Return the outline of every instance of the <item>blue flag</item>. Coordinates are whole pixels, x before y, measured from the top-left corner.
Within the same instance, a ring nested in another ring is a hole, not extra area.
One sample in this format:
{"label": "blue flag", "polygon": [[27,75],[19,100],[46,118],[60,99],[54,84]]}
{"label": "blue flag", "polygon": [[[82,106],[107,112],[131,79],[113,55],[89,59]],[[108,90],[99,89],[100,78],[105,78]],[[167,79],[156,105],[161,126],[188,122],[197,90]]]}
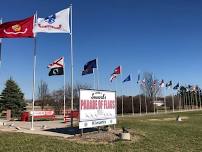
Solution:
{"label": "blue flag", "polygon": [[93,73],[93,69],[91,68],[92,69],[87,69],[82,71],[82,75],[92,74]]}
{"label": "blue flag", "polygon": [[129,81],[131,81],[131,78],[129,74],[123,81],[123,83]]}
{"label": "blue flag", "polygon": [[88,62],[84,65],[84,70],[89,69],[97,68],[96,59],[92,60]]}

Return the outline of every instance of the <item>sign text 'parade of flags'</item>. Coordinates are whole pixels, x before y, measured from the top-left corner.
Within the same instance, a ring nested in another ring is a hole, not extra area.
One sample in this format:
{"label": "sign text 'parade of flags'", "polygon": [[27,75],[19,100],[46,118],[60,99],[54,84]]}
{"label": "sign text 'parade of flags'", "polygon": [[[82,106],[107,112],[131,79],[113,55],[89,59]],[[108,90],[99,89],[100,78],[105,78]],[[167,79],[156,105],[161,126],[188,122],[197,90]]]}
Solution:
{"label": "sign text 'parade of flags'", "polygon": [[131,81],[131,78],[129,74],[123,81],[123,83],[129,81]]}
{"label": "sign text 'parade of flags'", "polygon": [[113,73],[111,75],[110,80],[112,83],[112,79],[113,81],[121,72],[121,66],[119,66],[115,68]]}
{"label": "sign text 'parade of flags'", "polygon": [[56,60],[52,63],[48,65],[49,70],[50,68],[49,75],[49,76],[60,75],[64,75],[64,68],[63,70],[64,66],[64,57],[62,57]]}
{"label": "sign text 'parade of flags'", "polygon": [[82,75],[91,74],[93,73],[93,69],[96,68],[97,68],[97,62],[95,58],[94,60],[92,60],[88,62],[84,65],[84,68],[82,72]]}
{"label": "sign text 'parade of flags'", "polygon": [[54,33],[70,33],[69,20],[69,16],[70,8],[68,8],[63,10],[59,12],[57,12],[57,13],[44,18],[39,18],[37,19],[37,23],[35,27],[34,28],[34,32],[39,33],[37,32]]}
{"label": "sign text 'parade of flags'", "polygon": [[34,16],[21,20],[14,21],[8,22],[6,22],[0,25],[0,38],[21,38],[26,37],[30,38],[34,37],[33,30],[34,20]]}

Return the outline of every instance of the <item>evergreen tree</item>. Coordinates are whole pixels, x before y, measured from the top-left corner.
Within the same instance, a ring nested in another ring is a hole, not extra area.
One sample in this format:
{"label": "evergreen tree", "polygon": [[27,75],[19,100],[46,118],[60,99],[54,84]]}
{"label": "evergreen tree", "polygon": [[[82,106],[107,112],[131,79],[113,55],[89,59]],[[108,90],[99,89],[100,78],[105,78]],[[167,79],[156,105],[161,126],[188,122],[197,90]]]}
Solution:
{"label": "evergreen tree", "polygon": [[17,117],[24,111],[26,104],[24,99],[24,95],[21,91],[21,90],[15,81],[10,78],[10,79],[6,81],[5,87],[1,94],[0,107],[1,105],[0,110],[5,110],[10,109],[12,114],[12,117]]}

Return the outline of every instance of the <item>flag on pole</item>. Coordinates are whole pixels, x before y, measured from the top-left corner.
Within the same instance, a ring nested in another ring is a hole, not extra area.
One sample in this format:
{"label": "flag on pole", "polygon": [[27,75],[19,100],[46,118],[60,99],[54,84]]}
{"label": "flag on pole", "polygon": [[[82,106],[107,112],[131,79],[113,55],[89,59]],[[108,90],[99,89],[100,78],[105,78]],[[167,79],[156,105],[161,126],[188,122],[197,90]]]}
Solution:
{"label": "flag on pole", "polygon": [[0,37],[0,65],[1,67],[2,58],[1,56],[2,52],[1,54],[2,50],[1,52],[2,48],[2,39]]}
{"label": "flag on pole", "polygon": [[178,83],[172,88],[175,90],[177,90],[179,87],[179,83]]}
{"label": "flag on pole", "polygon": [[121,66],[119,66],[115,68],[113,73],[111,75],[110,80],[112,83],[112,79],[113,81],[121,72]]}
{"label": "flag on pole", "polygon": [[137,85],[140,81],[140,74],[138,74],[138,76]]}
{"label": "flag on pole", "polygon": [[163,79],[162,79],[159,85],[161,88],[165,87],[165,84]]}
{"label": "flag on pole", "polygon": [[0,38],[21,38],[26,37],[30,38],[34,37],[33,30],[34,20],[34,16],[33,16],[26,18],[26,19],[14,21],[8,22],[6,22],[0,25]]}
{"label": "flag on pole", "polygon": [[35,27],[34,28],[34,32],[36,33],[40,32],[49,33],[70,33],[69,18],[69,16],[70,8],[66,8],[68,9],[60,10],[62,11],[56,13],[56,14],[51,15],[45,18],[39,18],[37,19],[37,23]]}
{"label": "flag on pole", "polygon": [[168,81],[170,82],[166,83],[166,88],[169,87],[173,86],[172,85],[172,81]]}
{"label": "flag on pole", "polygon": [[123,81],[123,83],[129,81],[131,81],[131,78],[129,74]]}
{"label": "flag on pole", "polygon": [[92,74],[94,71],[93,69],[87,69],[82,71],[82,75]]}
{"label": "flag on pole", "polygon": [[95,68],[97,68],[97,63],[95,58],[94,60],[88,61],[84,66],[84,70],[82,71],[82,75],[91,74],[95,71],[92,70]]}
{"label": "flag on pole", "polygon": [[49,76],[60,75],[64,75],[64,68],[63,70],[64,66],[64,57],[62,57],[54,61],[52,62],[54,63],[49,64],[48,67],[50,69],[49,74]]}
{"label": "flag on pole", "polygon": [[157,80],[153,80],[153,85],[151,86],[156,86],[156,85],[158,81]]}

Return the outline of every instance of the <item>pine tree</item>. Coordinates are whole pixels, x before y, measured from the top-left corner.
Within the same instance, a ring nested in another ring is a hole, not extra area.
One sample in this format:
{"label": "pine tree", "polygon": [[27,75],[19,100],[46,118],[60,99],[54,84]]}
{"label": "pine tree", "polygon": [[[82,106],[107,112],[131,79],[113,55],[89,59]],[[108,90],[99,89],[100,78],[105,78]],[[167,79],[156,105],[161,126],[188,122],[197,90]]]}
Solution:
{"label": "pine tree", "polygon": [[12,114],[12,117],[17,117],[24,111],[26,104],[24,99],[24,95],[19,87],[15,81],[10,78],[10,79],[6,81],[5,87],[1,94],[1,98],[0,103],[1,108],[0,109],[5,110],[10,109]]}

